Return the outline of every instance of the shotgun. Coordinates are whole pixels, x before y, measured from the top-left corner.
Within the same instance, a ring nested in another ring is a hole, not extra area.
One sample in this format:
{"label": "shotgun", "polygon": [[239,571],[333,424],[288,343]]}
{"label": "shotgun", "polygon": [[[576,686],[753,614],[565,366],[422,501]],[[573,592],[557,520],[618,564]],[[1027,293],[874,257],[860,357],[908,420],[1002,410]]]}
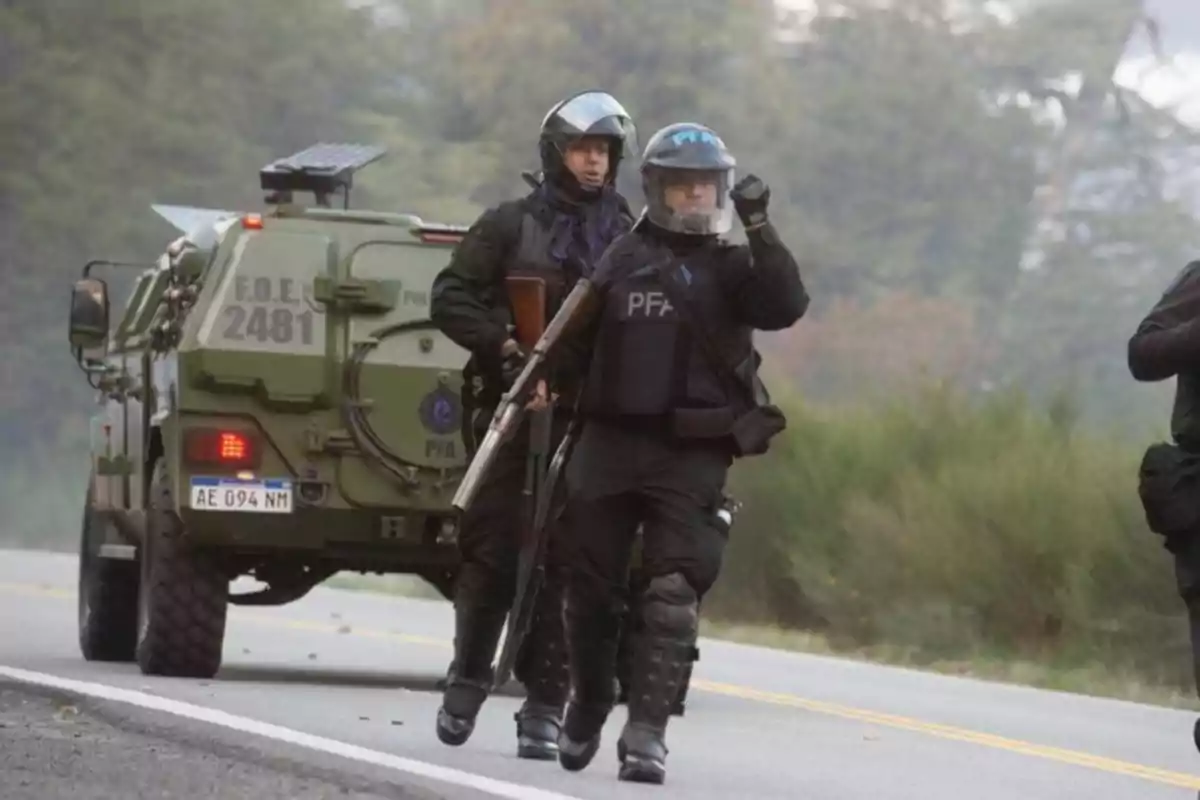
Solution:
{"label": "shotgun", "polygon": [[[538,323],[544,316],[545,285],[541,279],[509,277],[507,281],[510,293],[516,300],[513,304],[518,340],[522,337],[535,340],[523,369],[497,405],[486,433],[452,499],[452,506],[461,513],[467,510],[475,499],[482,479],[492,467],[500,447],[521,426],[527,412],[526,406],[541,377],[546,360],[563,335],[574,327],[590,311],[597,296],[593,285],[586,279],[580,279],[567,296],[557,312],[543,330]],[[518,310],[526,310],[526,314],[519,314]],[[542,309],[533,314],[535,307]]]}

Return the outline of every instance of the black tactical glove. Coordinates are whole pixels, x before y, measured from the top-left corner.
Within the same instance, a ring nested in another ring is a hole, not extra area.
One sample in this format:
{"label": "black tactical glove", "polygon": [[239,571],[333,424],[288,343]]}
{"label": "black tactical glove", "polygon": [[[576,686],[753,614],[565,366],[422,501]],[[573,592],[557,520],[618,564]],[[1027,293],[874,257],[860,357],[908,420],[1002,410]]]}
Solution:
{"label": "black tactical glove", "polygon": [[747,174],[732,189],[731,196],[735,209],[745,228],[749,229],[760,226],[768,221],[767,208],[770,196],[770,190],[766,183],[753,174]]}

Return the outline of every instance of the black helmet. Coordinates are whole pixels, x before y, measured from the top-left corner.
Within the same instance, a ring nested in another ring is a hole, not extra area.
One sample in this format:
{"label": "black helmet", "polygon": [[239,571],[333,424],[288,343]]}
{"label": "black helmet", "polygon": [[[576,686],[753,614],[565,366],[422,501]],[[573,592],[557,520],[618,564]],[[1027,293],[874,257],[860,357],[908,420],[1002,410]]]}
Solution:
{"label": "black helmet", "polygon": [[622,157],[636,152],[637,146],[636,129],[631,117],[621,104],[608,93],[596,90],[580,92],[560,102],[549,110],[542,122],[539,140],[539,148],[543,170],[547,179],[557,182],[565,180],[575,185],[574,177],[564,168],[563,155],[568,145],[572,140],[585,136],[610,136],[609,168],[605,183],[611,184],[614,180]]}
{"label": "black helmet", "polygon": [[[676,123],[662,128],[653,135],[646,146],[641,165],[647,218],[662,229],[686,234],[709,235],[725,233],[732,227],[733,210],[730,192],[733,185],[736,161],[718,135],[708,127],[695,123]],[[716,192],[715,205],[701,210],[678,212],[667,205],[666,190],[671,186],[696,182],[715,183]]]}

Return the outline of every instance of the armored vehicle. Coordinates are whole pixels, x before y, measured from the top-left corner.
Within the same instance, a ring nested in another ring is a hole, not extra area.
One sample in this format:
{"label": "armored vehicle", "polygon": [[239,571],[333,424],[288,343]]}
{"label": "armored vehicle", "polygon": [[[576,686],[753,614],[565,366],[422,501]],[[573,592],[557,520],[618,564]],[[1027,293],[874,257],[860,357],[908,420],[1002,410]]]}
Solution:
{"label": "armored vehicle", "polygon": [[[385,154],[383,148],[322,144],[269,164],[259,172],[267,207],[256,213],[155,205],[154,209],[183,233],[138,274],[126,303],[111,320],[108,284],[93,272],[120,262],[89,262],[73,288],[68,335],[76,360],[99,396],[91,430],[91,471],[84,503],[80,544],[78,627],[80,650],[87,660],[136,661],[144,674],[211,678],[220,668],[228,604],[279,605],[295,601],[338,571],[417,574],[450,598],[456,570],[456,518],[450,503],[466,463],[461,437],[460,371],[468,356],[428,321],[431,282],[466,228],[426,223],[412,215],[350,209],[349,194],[355,172]],[[260,591],[233,594],[230,583],[245,575],[265,585]],[[293,200],[297,193],[312,193],[316,202],[305,205]]]}

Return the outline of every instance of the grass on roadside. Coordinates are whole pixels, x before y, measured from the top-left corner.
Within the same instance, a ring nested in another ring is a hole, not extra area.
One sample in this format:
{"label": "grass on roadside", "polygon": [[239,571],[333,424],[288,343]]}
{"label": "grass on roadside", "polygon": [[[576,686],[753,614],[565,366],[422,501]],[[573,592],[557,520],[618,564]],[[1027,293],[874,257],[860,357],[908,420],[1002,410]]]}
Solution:
{"label": "grass on roadside", "polygon": [[1200,711],[1200,703],[1194,693],[1186,693],[1174,687],[1150,684],[1135,672],[1112,669],[1098,662],[1084,666],[1055,666],[1029,661],[978,655],[969,658],[927,660],[907,648],[885,645],[848,650],[832,647],[822,635],[764,626],[739,625],[703,620],[701,624],[701,635],[709,638],[782,650],[829,656],[913,669],[945,675],[972,678],[1086,695],[1110,698],[1166,707]]}
{"label": "grass on roadside", "polygon": [[[910,648],[885,645],[848,650],[835,648],[821,635],[764,626],[732,624],[703,619],[701,625],[701,635],[709,638],[796,652],[815,654],[908,668],[952,676],[968,677],[1096,696],[1107,697],[1167,707],[1200,711],[1200,703],[1193,694],[1169,687],[1151,685],[1137,674],[1109,669],[1099,663],[1083,667],[1057,667],[1039,663],[978,655],[967,659],[926,660]],[[342,573],[326,582],[329,587],[424,599],[441,599],[437,591],[416,576],[398,575],[374,576]]]}

